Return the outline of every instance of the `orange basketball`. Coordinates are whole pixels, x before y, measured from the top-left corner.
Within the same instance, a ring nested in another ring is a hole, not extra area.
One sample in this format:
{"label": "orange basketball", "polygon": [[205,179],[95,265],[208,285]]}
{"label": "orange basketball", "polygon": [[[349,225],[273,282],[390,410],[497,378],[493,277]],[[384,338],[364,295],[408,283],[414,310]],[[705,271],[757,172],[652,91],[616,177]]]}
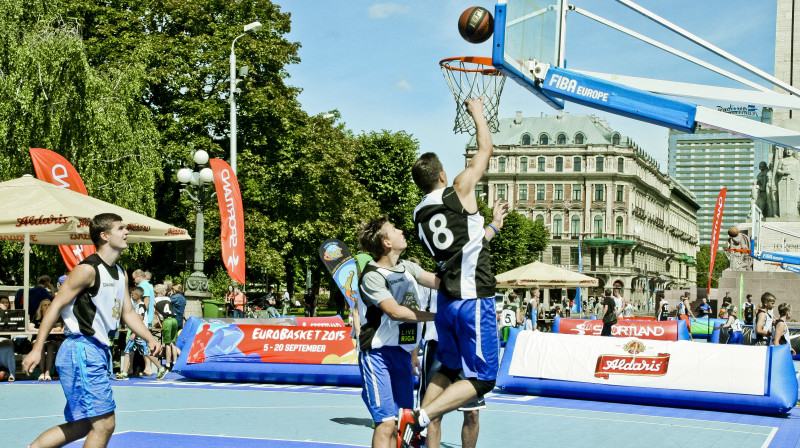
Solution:
{"label": "orange basketball", "polygon": [[738,228],[734,226],[729,229],[728,232],[729,237],[735,237],[739,235],[739,230]]}
{"label": "orange basketball", "polygon": [[459,32],[463,39],[471,43],[482,43],[489,39],[493,34],[494,22],[492,15],[487,9],[476,6],[466,9],[460,16],[458,23]]}

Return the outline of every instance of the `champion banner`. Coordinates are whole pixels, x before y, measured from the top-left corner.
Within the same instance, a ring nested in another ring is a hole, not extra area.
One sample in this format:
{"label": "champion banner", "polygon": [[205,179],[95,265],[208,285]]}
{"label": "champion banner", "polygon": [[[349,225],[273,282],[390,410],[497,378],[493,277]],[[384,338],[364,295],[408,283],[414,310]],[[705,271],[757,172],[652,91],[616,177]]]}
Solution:
{"label": "champion banner", "polygon": [[221,219],[221,244],[222,258],[231,279],[241,284],[245,284],[245,261],[243,209],[241,195],[238,182],[235,174],[228,163],[220,159],[211,159],[209,163],[212,169],[214,177],[214,183],[217,195]]}
{"label": "champion banner", "polygon": [[[60,155],[50,150],[39,148],[30,148],[29,150],[37,178],[60,187],[88,195],[86,188],[79,174],[70,162]],[[87,257],[97,251],[93,245],[60,245],[59,250],[68,270],[71,270]]]}
{"label": "champion banner", "polygon": [[710,263],[707,290],[710,294],[712,282],[712,274],[714,270],[715,261],[722,222],[722,218],[727,188],[722,188],[718,196],[715,207],[711,238]]}

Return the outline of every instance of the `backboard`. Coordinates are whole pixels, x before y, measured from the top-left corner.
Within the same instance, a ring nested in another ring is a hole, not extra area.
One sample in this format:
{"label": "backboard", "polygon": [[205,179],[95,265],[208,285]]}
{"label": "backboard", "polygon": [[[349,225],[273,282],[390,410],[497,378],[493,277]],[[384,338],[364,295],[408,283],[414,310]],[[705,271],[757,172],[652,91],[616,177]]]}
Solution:
{"label": "backboard", "polygon": [[[531,73],[532,67],[529,63],[534,62],[560,67],[564,67],[564,36],[565,32],[566,0],[499,0],[495,9],[495,26],[492,64],[505,74],[541,97],[543,93],[534,87],[535,80]],[[546,95],[542,99],[558,109],[563,108],[563,102]]]}

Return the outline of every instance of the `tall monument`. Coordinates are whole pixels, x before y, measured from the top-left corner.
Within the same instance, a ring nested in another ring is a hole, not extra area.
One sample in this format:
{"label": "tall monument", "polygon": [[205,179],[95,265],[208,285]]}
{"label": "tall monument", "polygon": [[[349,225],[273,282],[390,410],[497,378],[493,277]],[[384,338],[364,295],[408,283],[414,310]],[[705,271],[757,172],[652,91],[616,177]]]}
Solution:
{"label": "tall monument", "polygon": [[[800,3],[796,0],[777,0],[777,7],[774,75],[781,80],[793,86],[800,86]],[[781,127],[792,129],[800,129],[800,110],[774,109],[773,123]],[[779,87],[775,87],[776,92],[788,93]]]}

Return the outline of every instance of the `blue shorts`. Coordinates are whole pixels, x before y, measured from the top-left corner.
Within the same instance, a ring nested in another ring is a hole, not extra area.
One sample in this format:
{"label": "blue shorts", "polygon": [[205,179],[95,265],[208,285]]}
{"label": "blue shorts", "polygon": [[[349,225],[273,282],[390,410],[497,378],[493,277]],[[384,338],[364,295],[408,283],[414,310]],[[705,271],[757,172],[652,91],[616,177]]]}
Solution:
{"label": "blue shorts", "polygon": [[400,408],[413,408],[413,377],[410,353],[398,346],[387,346],[375,349],[359,352],[359,367],[361,372],[362,388],[362,397],[375,423],[397,419]]}
{"label": "blue shorts", "polygon": [[64,411],[64,415],[67,422],[71,422],[104,415],[115,410],[115,404],[109,380],[108,369],[108,348],[92,338],[74,335],[67,338],[62,344],[56,358],[56,367],[60,377],[60,383],[65,394],[67,403]]}
{"label": "blue shorts", "polygon": [[740,331],[735,331],[730,334],[727,344],[743,344],[743,333]]}
{"label": "blue shorts", "polygon": [[499,364],[499,342],[494,298],[464,299],[452,299],[439,292],[435,321],[439,342],[435,358],[449,368],[455,370],[463,369],[465,378],[476,378],[483,381],[496,381]]}
{"label": "blue shorts", "polygon": [[147,345],[143,339],[137,336],[133,340],[127,339],[126,345],[124,351],[125,354],[129,354],[135,351],[143,355],[149,355],[149,350]]}

